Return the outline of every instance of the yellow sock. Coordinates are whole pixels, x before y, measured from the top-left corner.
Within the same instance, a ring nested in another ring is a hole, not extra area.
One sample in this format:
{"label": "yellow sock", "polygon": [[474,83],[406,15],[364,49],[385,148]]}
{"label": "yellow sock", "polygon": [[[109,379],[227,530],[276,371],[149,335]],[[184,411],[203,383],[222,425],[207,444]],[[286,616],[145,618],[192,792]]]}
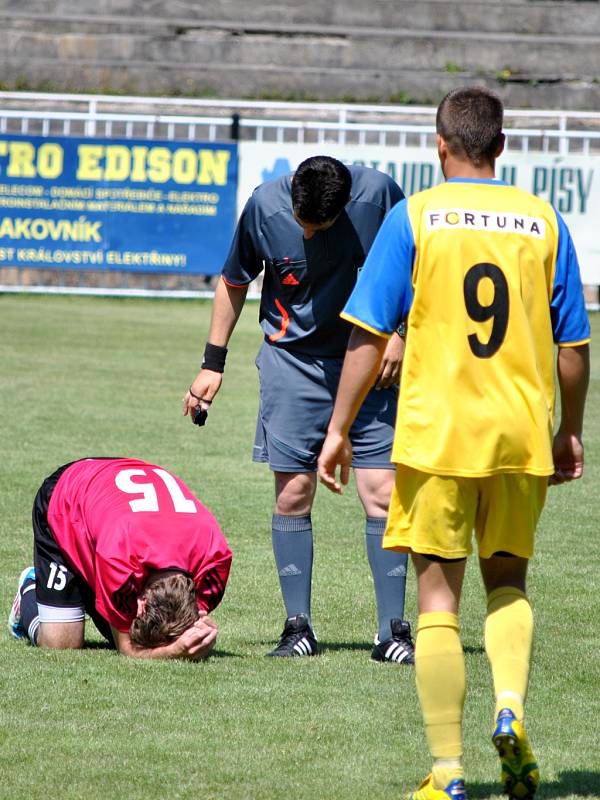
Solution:
{"label": "yellow sock", "polygon": [[512,587],[502,587],[490,593],[488,597],[485,630],[485,648],[492,670],[496,700],[495,716],[503,708],[510,708],[518,719],[522,722],[524,713],[524,702],[527,691],[533,635],[533,616],[529,602],[524,592]]}
{"label": "yellow sock", "polygon": [[[454,777],[462,777],[462,715],[465,692],[465,668],[457,615],[447,612],[431,612],[419,615],[415,651],[415,666],[417,690],[425,725],[430,751],[438,765],[434,772],[434,787],[443,790]],[[439,765],[440,761],[447,762],[446,766]],[[454,774],[458,768],[460,774]]]}
{"label": "yellow sock", "polygon": [[432,770],[433,784],[434,788],[444,790],[453,780],[457,779],[464,778],[464,772],[461,758],[453,759],[435,759]]}

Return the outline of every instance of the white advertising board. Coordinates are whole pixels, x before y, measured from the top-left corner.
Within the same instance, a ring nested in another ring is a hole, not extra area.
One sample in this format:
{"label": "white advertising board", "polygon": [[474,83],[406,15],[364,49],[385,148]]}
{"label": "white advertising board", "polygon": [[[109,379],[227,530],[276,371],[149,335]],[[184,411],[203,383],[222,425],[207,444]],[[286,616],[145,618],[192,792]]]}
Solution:
{"label": "white advertising board", "polygon": [[[569,227],[578,253],[583,284],[600,285],[600,236],[596,236],[596,226],[600,227],[600,157],[513,152],[508,151],[497,161],[497,176],[552,203],[561,214]],[[301,161],[312,155],[321,154],[329,155],[349,164],[360,164],[378,169],[391,175],[408,195],[429,187],[443,180],[435,150],[415,147],[390,147],[370,145],[305,145],[278,143],[240,142],[238,205],[240,211],[255,187],[266,180],[293,171]]]}

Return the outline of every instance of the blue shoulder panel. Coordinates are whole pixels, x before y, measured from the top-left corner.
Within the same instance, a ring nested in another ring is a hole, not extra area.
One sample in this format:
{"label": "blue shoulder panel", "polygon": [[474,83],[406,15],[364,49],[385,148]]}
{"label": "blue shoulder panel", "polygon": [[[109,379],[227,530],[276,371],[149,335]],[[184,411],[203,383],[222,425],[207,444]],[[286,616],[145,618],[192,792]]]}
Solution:
{"label": "blue shoulder panel", "polygon": [[559,231],[558,248],[551,304],[551,316],[554,339],[555,343],[564,344],[581,342],[590,338],[590,327],[585,305],[578,261],[574,245],[566,224],[559,213],[555,209]]}
{"label": "blue shoulder panel", "polygon": [[393,332],[406,317],[410,309],[413,295],[412,284],[412,272],[415,256],[415,246],[414,237],[408,214],[407,200],[403,199],[392,208],[386,217],[373,243],[354,289],[342,313],[353,322],[364,323],[366,327],[385,334]]}

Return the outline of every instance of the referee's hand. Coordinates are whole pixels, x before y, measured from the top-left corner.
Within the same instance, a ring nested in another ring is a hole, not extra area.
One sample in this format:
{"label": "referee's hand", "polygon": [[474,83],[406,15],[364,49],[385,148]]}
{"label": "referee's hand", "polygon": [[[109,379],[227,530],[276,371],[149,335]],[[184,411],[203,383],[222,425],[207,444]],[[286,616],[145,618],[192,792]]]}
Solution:
{"label": "referee's hand", "polygon": [[204,411],[208,411],[215,396],[221,387],[222,379],[222,373],[204,369],[197,376],[185,394],[183,398],[182,412],[184,416],[190,415],[193,421],[193,412],[197,407]]}

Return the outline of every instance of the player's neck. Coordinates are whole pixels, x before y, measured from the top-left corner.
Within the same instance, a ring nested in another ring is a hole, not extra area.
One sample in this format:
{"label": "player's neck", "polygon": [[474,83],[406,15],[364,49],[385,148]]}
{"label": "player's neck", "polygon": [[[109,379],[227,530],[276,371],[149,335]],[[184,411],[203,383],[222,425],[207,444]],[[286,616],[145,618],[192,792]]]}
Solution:
{"label": "player's neck", "polygon": [[479,166],[474,165],[472,162],[450,158],[447,158],[444,167],[444,175],[447,180],[454,178],[489,180],[495,178],[495,167],[494,163],[489,163]]}

